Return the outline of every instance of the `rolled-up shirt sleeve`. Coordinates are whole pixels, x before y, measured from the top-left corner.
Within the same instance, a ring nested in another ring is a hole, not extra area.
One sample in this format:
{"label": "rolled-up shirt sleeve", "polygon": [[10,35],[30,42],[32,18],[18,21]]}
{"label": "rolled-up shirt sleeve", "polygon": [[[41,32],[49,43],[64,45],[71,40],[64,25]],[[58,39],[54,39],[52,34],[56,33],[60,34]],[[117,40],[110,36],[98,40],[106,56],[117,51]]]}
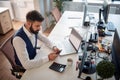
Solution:
{"label": "rolled-up shirt sleeve", "polygon": [[[39,58],[39,54],[35,55],[38,57],[34,57],[36,58],[30,60],[29,57],[26,47],[26,44],[23,39],[17,36],[13,39],[13,45],[16,51],[16,53],[21,63],[25,69],[28,69],[40,66],[45,63],[49,61],[48,56],[47,55],[41,58],[40,56]],[[46,41],[47,41],[47,40],[46,39]],[[42,55],[42,52],[41,53]]]}
{"label": "rolled-up shirt sleeve", "polygon": [[39,39],[45,43],[46,45],[47,46],[51,48],[52,49],[55,45],[50,39],[41,33],[38,34],[38,39]]}

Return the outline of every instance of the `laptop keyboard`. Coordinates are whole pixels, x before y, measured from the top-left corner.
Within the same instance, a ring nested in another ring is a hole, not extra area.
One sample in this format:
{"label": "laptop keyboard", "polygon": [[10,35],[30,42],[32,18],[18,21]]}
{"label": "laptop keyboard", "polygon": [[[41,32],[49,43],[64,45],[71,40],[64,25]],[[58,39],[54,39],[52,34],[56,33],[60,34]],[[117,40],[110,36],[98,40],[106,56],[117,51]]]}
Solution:
{"label": "laptop keyboard", "polygon": [[[70,50],[71,48],[74,52],[74,49],[70,42],[68,41],[64,41],[62,42],[63,46],[63,47],[67,53],[68,50],[68,52],[72,50]],[[69,48],[68,49],[68,47],[69,47]]]}
{"label": "laptop keyboard", "polygon": [[68,41],[70,40],[64,40],[62,41],[57,43],[56,46],[61,50],[62,50],[60,54],[60,55],[64,55],[74,53],[76,52],[74,48],[70,42]]}

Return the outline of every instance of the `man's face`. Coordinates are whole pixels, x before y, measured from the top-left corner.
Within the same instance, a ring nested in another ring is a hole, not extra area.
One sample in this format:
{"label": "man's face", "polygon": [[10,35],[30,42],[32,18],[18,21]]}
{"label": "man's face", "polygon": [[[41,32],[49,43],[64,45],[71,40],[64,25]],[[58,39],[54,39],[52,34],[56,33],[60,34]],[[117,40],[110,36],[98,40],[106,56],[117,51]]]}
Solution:
{"label": "man's face", "polygon": [[34,21],[36,22],[31,23],[31,25],[29,29],[30,29],[31,33],[36,34],[40,31],[41,27],[41,25],[42,23],[38,21]]}

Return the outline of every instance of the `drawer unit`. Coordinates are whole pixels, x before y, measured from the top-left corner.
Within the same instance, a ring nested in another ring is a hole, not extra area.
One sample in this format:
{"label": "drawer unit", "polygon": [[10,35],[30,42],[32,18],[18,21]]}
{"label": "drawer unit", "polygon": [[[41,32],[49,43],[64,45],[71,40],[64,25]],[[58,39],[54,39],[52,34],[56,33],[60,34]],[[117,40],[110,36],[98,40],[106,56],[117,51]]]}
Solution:
{"label": "drawer unit", "polygon": [[0,34],[4,34],[11,30],[13,27],[12,22],[9,11],[7,8],[0,8]]}

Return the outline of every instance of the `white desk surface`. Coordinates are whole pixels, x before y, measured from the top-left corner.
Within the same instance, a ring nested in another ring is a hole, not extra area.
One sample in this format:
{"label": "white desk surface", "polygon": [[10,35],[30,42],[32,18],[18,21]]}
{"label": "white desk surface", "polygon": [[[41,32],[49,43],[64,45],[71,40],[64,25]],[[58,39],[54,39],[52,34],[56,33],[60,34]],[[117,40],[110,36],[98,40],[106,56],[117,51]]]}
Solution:
{"label": "white desk surface", "polygon": [[61,18],[52,31],[49,36],[50,39],[55,40],[53,39],[57,40],[61,40],[65,38],[64,37],[69,35],[71,31],[70,27],[79,27],[82,23],[82,19],[83,13],[81,12],[72,12],[71,14],[71,11],[65,11]]}
{"label": "white desk surface", "polygon": [[[50,69],[49,70],[49,66],[54,62],[52,61],[47,63],[37,68],[31,69],[26,71],[23,75],[21,79],[22,80],[82,80],[78,78],[77,79],[78,73],[80,71],[76,71],[76,62],[78,59],[78,54],[71,54],[73,55],[61,56],[57,57],[55,61],[56,62],[64,64],[67,64],[67,58],[72,58],[73,60],[73,65],[68,67],[66,67],[65,71],[62,73],[56,72]],[[71,29],[68,27],[75,27],[77,28],[82,25],[82,21],[83,13],[81,12],[65,11],[60,20],[56,25],[54,29],[52,31],[49,36],[49,40],[50,39],[53,41],[57,41],[62,40],[67,36],[70,34]],[[96,73],[93,74],[88,76],[91,76],[92,78],[92,80],[96,80]],[[86,30],[82,28],[78,29],[80,30],[82,35],[86,32],[83,31]],[[86,74],[82,74],[82,76],[83,78],[87,76]],[[115,17],[111,17],[111,21],[112,19],[113,18]],[[111,78],[110,80],[112,80]],[[75,19],[72,19],[73,18]]]}

